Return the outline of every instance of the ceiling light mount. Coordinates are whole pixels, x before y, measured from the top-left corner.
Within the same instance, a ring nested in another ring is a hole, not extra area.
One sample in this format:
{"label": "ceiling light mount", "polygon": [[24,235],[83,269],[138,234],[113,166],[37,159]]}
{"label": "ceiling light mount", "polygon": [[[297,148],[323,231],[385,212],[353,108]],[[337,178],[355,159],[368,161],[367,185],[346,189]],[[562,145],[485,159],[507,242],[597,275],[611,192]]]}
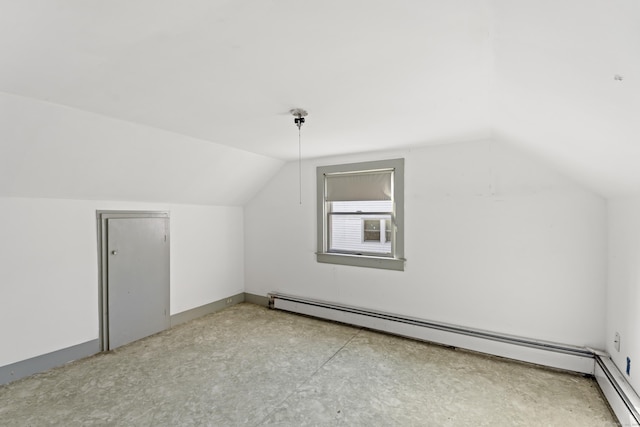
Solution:
{"label": "ceiling light mount", "polygon": [[295,125],[300,129],[302,125],[306,122],[305,121],[304,117],[308,115],[307,111],[303,109],[299,108],[295,108],[290,110],[290,113],[295,117],[294,122]]}

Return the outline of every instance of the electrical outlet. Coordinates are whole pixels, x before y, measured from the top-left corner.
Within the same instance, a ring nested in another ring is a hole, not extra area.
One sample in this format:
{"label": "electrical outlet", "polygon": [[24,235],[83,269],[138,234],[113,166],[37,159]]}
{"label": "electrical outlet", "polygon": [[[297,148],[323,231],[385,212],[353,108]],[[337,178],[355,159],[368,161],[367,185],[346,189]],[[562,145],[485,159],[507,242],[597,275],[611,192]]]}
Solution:
{"label": "electrical outlet", "polygon": [[614,341],[614,347],[619,353],[620,349],[620,335],[617,331],[615,334]]}
{"label": "electrical outlet", "polygon": [[226,304],[231,304],[233,300],[231,299],[233,298],[229,298],[226,300]]}

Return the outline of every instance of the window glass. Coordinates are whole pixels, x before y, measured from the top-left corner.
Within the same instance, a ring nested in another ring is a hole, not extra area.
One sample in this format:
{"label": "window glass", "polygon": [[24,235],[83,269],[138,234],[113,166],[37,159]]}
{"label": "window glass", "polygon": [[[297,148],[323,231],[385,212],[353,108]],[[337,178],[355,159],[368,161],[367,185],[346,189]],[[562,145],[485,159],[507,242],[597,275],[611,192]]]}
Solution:
{"label": "window glass", "polygon": [[393,211],[393,201],[379,201],[329,202],[329,252],[336,252],[351,253],[363,255],[368,253],[387,256],[392,256],[391,222]]}

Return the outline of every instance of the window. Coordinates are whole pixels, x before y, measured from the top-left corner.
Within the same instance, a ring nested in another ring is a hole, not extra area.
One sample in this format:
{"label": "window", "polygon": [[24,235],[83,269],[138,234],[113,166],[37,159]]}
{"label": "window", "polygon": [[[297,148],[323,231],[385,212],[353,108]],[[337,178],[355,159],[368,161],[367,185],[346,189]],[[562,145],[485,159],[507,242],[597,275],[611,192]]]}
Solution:
{"label": "window", "polygon": [[365,219],[362,221],[363,225],[363,242],[378,242],[384,246],[388,253],[390,253],[391,234],[391,222],[390,218],[370,219]]}
{"label": "window", "polygon": [[329,263],[398,270],[404,270],[404,158],[379,161],[318,167],[317,172],[318,200],[318,242],[317,261]]}

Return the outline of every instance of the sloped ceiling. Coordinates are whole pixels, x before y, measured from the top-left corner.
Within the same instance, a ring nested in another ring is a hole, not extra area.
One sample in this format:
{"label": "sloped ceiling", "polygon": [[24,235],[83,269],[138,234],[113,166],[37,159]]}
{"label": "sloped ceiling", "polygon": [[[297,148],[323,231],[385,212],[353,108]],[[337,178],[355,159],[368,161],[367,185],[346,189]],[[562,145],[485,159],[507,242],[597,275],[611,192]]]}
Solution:
{"label": "sloped ceiling", "polygon": [[640,2],[636,0],[451,0],[345,1],[259,0],[118,0],[106,2],[73,0],[0,0],[0,92],[65,107],[164,131],[224,147],[263,156],[264,170],[272,171],[275,164],[298,156],[297,131],[287,110],[300,106],[310,112],[303,130],[303,157],[311,157],[493,138],[507,141],[551,162],[604,195],[640,191],[640,119]]}

